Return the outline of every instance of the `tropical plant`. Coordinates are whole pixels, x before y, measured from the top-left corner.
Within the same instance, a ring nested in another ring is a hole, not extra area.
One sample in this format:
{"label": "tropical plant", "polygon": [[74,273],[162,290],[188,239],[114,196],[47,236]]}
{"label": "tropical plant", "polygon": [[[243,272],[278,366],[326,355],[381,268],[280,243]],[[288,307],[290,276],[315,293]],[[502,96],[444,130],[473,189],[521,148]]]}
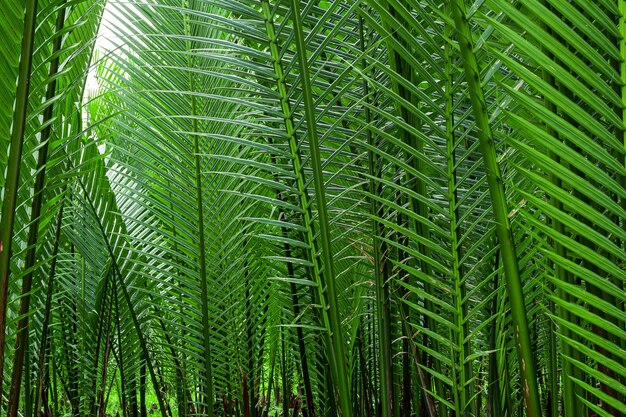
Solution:
{"label": "tropical plant", "polygon": [[548,0],[422,0],[3,0],[0,6],[0,111],[0,203],[0,410],[10,416],[63,416],[190,416],[431,416],[624,416],[626,412],[626,0]]}

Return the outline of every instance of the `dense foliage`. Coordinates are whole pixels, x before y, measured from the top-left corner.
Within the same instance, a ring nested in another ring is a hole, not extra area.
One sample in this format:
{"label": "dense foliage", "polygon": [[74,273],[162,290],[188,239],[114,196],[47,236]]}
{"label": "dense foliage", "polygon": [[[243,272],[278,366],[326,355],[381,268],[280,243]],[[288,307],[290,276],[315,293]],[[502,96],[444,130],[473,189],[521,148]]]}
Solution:
{"label": "dense foliage", "polygon": [[164,416],[380,416],[530,416],[601,417],[626,415],[626,20],[626,0],[310,0],[1,0],[0,5],[0,204],[0,410],[8,416],[144,416],[155,411]]}

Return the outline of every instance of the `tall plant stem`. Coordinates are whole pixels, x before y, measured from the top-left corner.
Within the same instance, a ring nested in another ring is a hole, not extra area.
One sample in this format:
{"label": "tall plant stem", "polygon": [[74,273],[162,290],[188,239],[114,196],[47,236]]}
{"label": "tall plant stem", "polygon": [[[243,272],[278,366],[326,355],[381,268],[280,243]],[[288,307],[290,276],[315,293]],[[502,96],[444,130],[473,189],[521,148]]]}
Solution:
{"label": "tall plant stem", "polygon": [[[184,349],[181,349],[180,355],[183,357],[182,364],[175,349],[175,345],[171,342],[171,337],[167,330],[163,321],[159,319],[160,324],[168,346],[170,347],[171,354],[175,364],[177,377],[176,390],[178,399],[177,404],[179,417],[187,417],[188,410],[189,406],[188,402],[190,397],[187,386],[186,363]],[[180,307],[180,324],[183,329],[185,328],[183,309],[182,295],[179,295]],[[177,241],[177,230],[175,226],[172,231],[174,237],[173,248],[175,253],[179,252]],[[174,210],[173,201],[171,190],[171,183],[169,179],[167,180],[170,205],[169,206],[172,211]],[[185,340],[185,331],[183,330],[181,339]]]}
{"label": "tall plant stem", "polygon": [[[622,142],[624,145],[624,159],[621,161],[625,168],[625,172],[626,172],[626,58],[623,58],[620,64],[620,72],[622,84],[621,83],[622,112],[621,116],[623,121],[622,134]],[[621,36],[619,46],[622,58],[626,56],[626,0],[619,0],[619,10],[620,14],[619,21],[619,29]],[[622,174],[621,178],[623,187],[626,188],[626,173]],[[626,198],[622,198],[621,201],[622,206],[626,212]],[[622,228],[626,231],[626,221],[622,221]],[[626,249],[626,242],[624,242],[624,249]]]}
{"label": "tall plant stem", "polygon": [[[113,301],[112,297],[109,297],[103,301],[108,304],[108,310],[106,322],[103,324],[106,326],[105,347],[103,356],[102,371],[100,385],[96,390],[96,402],[98,409],[98,417],[104,417],[106,409],[105,397],[107,384],[107,375],[109,359],[111,348],[111,333],[112,329],[111,322],[113,305]],[[95,408],[91,411],[94,411],[93,415],[95,416]]]}
{"label": "tall plant stem", "polygon": [[24,28],[16,94],[16,100],[6,178],[0,222],[0,392],[2,394],[4,362],[4,351],[6,336],[6,323],[7,301],[11,259],[11,248],[20,172],[28,105],[28,98],[29,94],[37,11],[38,5],[38,0],[28,0],[25,7]]}
{"label": "tall plant stem", "polygon": [[[195,178],[197,213],[198,235],[198,247],[199,267],[201,290],[202,326],[203,338],[204,392],[205,403],[207,407],[206,413],[208,417],[213,417],[213,412],[214,390],[212,372],[210,337],[210,325],[208,307],[208,289],[206,267],[203,200],[201,161],[197,119],[196,98],[194,94],[195,90],[195,83],[193,71],[194,65],[191,52],[191,42],[189,39],[191,32],[189,18],[186,13],[183,17],[185,27],[186,45],[188,60],[189,77],[191,96],[191,106],[192,124],[195,170]],[[183,2],[186,4],[187,0]]]}
{"label": "tall plant stem", "polygon": [[[102,344],[102,338],[108,336],[109,326],[107,326],[107,320],[110,319],[106,312],[109,295],[109,291],[112,272],[110,266],[107,266],[107,269],[104,283],[104,287],[102,291],[102,296],[99,302],[96,302],[96,310],[98,313],[98,333],[95,346],[96,346],[93,357],[92,370],[94,376],[97,376],[100,366],[100,352]],[[97,412],[98,389],[97,378],[92,378],[90,390],[94,395],[90,398],[91,405],[85,408],[90,409],[90,414],[95,416]]]}
{"label": "tall plant stem", "polygon": [[[505,407],[506,402],[503,404],[501,400],[501,394],[499,365],[497,349],[497,325],[495,322],[489,329],[488,351],[489,349],[488,364],[488,372],[487,379],[488,383],[487,390],[487,417],[493,417],[500,414],[505,415],[509,410]],[[498,296],[499,292],[499,254],[496,252],[495,256],[494,269],[493,289],[494,293],[491,303],[491,307],[489,312],[492,317],[498,314],[499,298]]]}
{"label": "tall plant stem", "polygon": [[[415,172],[423,173],[426,167],[420,157],[424,154],[424,141],[408,129],[399,127],[399,137],[412,151],[405,150],[405,158],[407,162]],[[419,83],[415,69],[398,50],[398,47],[389,41],[387,47],[389,58],[389,64],[392,70],[401,78],[414,85]],[[419,117],[405,105],[399,103],[395,106],[396,114],[410,126],[419,131],[423,124]],[[416,109],[420,108],[419,98],[401,82],[394,79],[391,83],[395,93]],[[410,173],[402,173],[406,178],[407,188],[411,189],[415,194],[427,199],[426,183],[423,179]],[[417,261],[420,270],[426,277],[431,275],[431,264],[425,260],[431,258],[431,248],[422,241],[416,241],[418,252],[424,255],[423,259]],[[429,240],[431,233],[428,226],[422,221],[418,221],[414,216],[407,216],[407,228],[423,239]],[[401,10],[409,6],[402,1],[386,2],[381,3],[395,21],[406,22]],[[410,210],[423,219],[429,219],[429,210],[422,200],[409,194],[408,199]],[[390,27],[386,20],[381,23],[392,35],[398,44],[410,51],[411,47],[403,37],[399,35],[396,27]],[[440,351],[438,338],[432,338],[425,332],[423,336],[423,344],[436,352]],[[424,327],[432,332],[437,333],[436,327],[437,323],[429,314],[424,314],[422,318]],[[441,373],[441,362],[432,355],[427,354],[424,358],[425,363],[432,366],[436,373]],[[397,393],[393,391],[389,412],[394,416],[398,417]],[[422,301],[426,312],[435,312],[435,304],[426,296]],[[433,293],[434,289],[428,280],[423,280],[424,292]],[[437,392],[443,392],[444,388],[439,378],[435,378],[434,383]],[[439,407],[440,414],[444,414],[445,410],[444,405],[440,402]],[[405,262],[405,256],[400,256],[398,261]],[[408,245],[411,240],[404,238]]]}
{"label": "tall plant stem", "polygon": [[[305,411],[309,417],[315,417],[315,409],[313,392],[309,372],[308,362],[305,343],[304,334],[302,326],[296,326],[296,332],[298,347],[300,355],[300,360],[302,372],[302,376],[305,392],[306,404]],[[292,305],[294,317],[300,317],[300,304],[296,285],[294,282],[290,282],[290,290],[292,298]],[[291,247],[286,241],[283,246],[285,255],[288,259],[292,257],[292,252]],[[288,277],[295,278],[293,263],[287,262]],[[284,238],[287,239],[288,235],[286,228],[282,227],[282,233]]]}
{"label": "tall plant stem", "polygon": [[282,401],[283,415],[288,417],[289,413],[290,389],[288,382],[287,361],[285,349],[285,339],[284,328],[281,327],[280,333],[281,343],[281,379],[282,383],[283,403]]}
{"label": "tall plant stem", "polygon": [[[619,47],[622,59],[620,63],[621,87],[622,110],[621,115],[622,123],[621,142],[624,146],[624,155],[621,162],[624,168],[621,177],[622,188],[626,189],[626,57],[626,0],[619,0],[619,30],[621,35],[619,43]],[[626,213],[626,198],[621,197],[621,207]],[[622,350],[626,352],[626,340],[622,340],[621,345]],[[626,231],[626,220],[622,219],[621,223],[622,229]],[[626,240],[622,239],[622,246],[626,252]],[[621,289],[626,290],[624,283],[621,283]],[[626,365],[626,359],[622,359],[622,365]],[[626,308],[626,303],[621,303],[622,308]],[[626,376],[621,381],[626,385]],[[624,329],[626,326],[626,322],[623,326]]]}
{"label": "tall plant stem", "polygon": [[[79,178],[78,182],[85,196],[85,199],[94,216],[100,233],[105,243],[108,254],[112,263],[114,279],[113,282],[118,282],[125,300],[128,306],[129,312],[139,340],[140,347],[146,357],[149,358],[147,344],[129,294],[127,290],[112,247],[107,233],[100,219],[97,215],[98,213],[90,196],[82,181]],[[162,394],[152,362],[148,359],[147,364],[151,379],[157,398],[161,412],[163,417],[167,417],[165,401]],[[122,355],[121,348],[120,350],[120,358]],[[118,292],[114,291],[115,295]]]}
{"label": "tall plant stem", "polygon": [[[350,393],[348,389],[347,372],[343,347],[343,336],[339,319],[330,246],[330,237],[326,209],[318,141],[316,132],[310,81],[308,71],[301,18],[297,2],[292,2],[292,15],[294,19],[295,35],[299,57],[309,135],[311,148],[316,196],[321,233],[322,259],[324,266],[324,275],[322,275],[317,257],[316,244],[314,237],[308,196],[293,117],[289,102],[288,89],[284,80],[284,73],[270,6],[268,0],[261,0],[262,13],[266,20],[266,31],[284,118],[285,128],[288,138],[296,184],[300,200],[300,207],[302,211],[306,242],[309,246],[308,253],[312,266],[311,270],[316,283],[317,296],[321,309],[324,324],[327,330],[324,335],[328,348],[329,365],[332,369],[333,381],[338,388],[339,394],[344,412],[344,417],[350,417],[351,413]],[[326,287],[327,296],[323,293]]]}
{"label": "tall plant stem", "polygon": [[[374,219],[372,223],[373,241],[373,254],[376,310],[379,341],[379,372],[381,380],[380,391],[381,417],[389,417],[393,415],[393,374],[391,340],[391,329],[390,306],[388,283],[388,263],[385,258],[386,254],[386,245],[380,238],[384,231],[384,226]],[[372,132],[368,128],[366,135],[369,147],[368,152],[368,172],[370,176],[369,191],[372,195],[380,195],[380,184],[374,179],[380,177],[380,170],[377,155],[373,150],[376,146]],[[365,40],[363,18],[359,16],[359,45],[361,52],[365,52]],[[383,217],[382,208],[374,198],[370,198],[370,213],[378,217]],[[363,79],[363,87],[366,103],[370,105],[368,79]],[[369,106],[365,106],[365,119],[367,124],[371,124],[371,112]],[[362,68],[367,68],[365,53],[361,63]]]}
{"label": "tall plant stem", "polygon": [[[558,376],[557,371],[558,363],[556,334],[557,330],[554,320],[549,320],[549,327],[548,352],[547,369],[549,382],[546,403],[547,412],[549,416],[558,416],[559,402]],[[576,396],[574,392],[574,381],[568,376],[572,375],[572,365],[570,361],[563,361],[563,370],[564,408],[565,415],[569,415],[576,407]],[[557,264],[552,262],[555,276],[561,281],[569,282],[568,272]],[[564,233],[564,224],[553,218],[550,225],[560,234]],[[544,69],[542,76],[545,81],[551,85],[555,85],[555,80],[548,70]],[[553,240],[552,244],[559,255],[565,257],[565,249],[558,241]],[[543,103],[549,111],[556,112],[556,107],[546,96]],[[549,176],[550,181],[558,187],[562,187],[561,180],[551,172]],[[551,198],[550,202],[557,210],[562,210],[562,204],[558,198]],[[572,357],[571,346],[567,343],[563,343],[562,348],[567,357]],[[568,339],[573,337],[571,330],[567,328],[560,329]],[[549,151],[549,155],[556,163],[560,163],[560,159],[556,153]],[[558,137],[558,133],[550,127],[546,127],[548,133],[553,136]],[[554,302],[549,300],[549,310],[554,313],[556,309]],[[560,290],[560,297],[567,299],[569,295]],[[561,311],[562,315],[569,321],[569,312]],[[545,54],[552,55],[545,47]],[[546,7],[550,6],[545,2]],[[551,30],[545,25],[547,30]]]}
{"label": "tall plant stem", "polygon": [[[326,204],[325,189],[318,136],[316,127],[317,123],[310,78],[303,27],[300,13],[299,0],[291,0],[292,16],[294,29],[294,33],[300,72],[300,79],[302,88],[309,143],[317,210],[320,230],[321,254],[324,270],[324,282],[326,289],[330,338],[331,371],[333,379],[337,386],[339,405],[343,417],[351,417],[352,411],[351,392],[349,388],[348,373],[346,363],[343,332],[341,324],[335,281],[330,229]],[[321,293],[323,288],[319,287]]]}
{"label": "tall plant stem", "polygon": [[49,347],[49,340],[48,338],[52,299],[54,284],[56,273],[57,258],[59,246],[65,201],[63,199],[57,215],[57,221],[55,233],[55,239],[53,245],[51,265],[48,274],[48,281],[46,291],[46,298],[43,316],[41,341],[40,346],[38,373],[38,384],[37,395],[35,405],[35,415],[39,415],[41,405],[44,404],[45,399],[44,397],[46,390],[44,386],[48,368],[45,362],[46,357]]}
{"label": "tall plant stem", "polygon": [[127,393],[125,383],[126,385],[125,370],[122,348],[123,347],[121,330],[118,295],[117,282],[113,280],[113,295],[115,306],[115,324],[119,350],[117,360],[120,371],[120,387],[118,387],[120,404],[122,408],[123,417],[127,417],[128,413]]}
{"label": "tall plant stem", "polygon": [[37,172],[34,187],[34,196],[32,202],[27,248],[24,265],[25,274],[22,279],[22,294],[20,300],[20,319],[18,323],[16,339],[16,347],[13,359],[12,378],[9,400],[8,416],[17,417],[23,370],[24,356],[28,348],[28,334],[30,303],[38,236],[39,232],[39,226],[46,174],[46,164],[48,160],[48,153],[51,128],[51,121],[53,114],[54,105],[51,101],[54,97],[56,90],[56,76],[59,66],[59,53],[62,43],[61,31],[64,25],[66,12],[64,0],[60,6],[56,23],[55,34],[52,50],[53,59],[50,64],[49,73],[50,81],[47,86],[46,97],[47,106],[44,111],[42,124],[45,126],[41,132],[37,166]]}
{"label": "tall plant stem", "polygon": [[[622,122],[622,128],[620,142],[623,143],[624,155],[620,161],[624,169],[623,170],[620,177],[622,187],[626,190],[626,0],[619,0],[619,31],[621,36],[619,40],[619,48],[622,59],[620,63],[621,89],[620,93],[622,102],[621,116]],[[626,198],[622,197],[620,202],[622,208],[626,213]],[[622,351],[626,350],[626,340],[622,339],[621,344]],[[622,220],[621,224],[622,229],[626,231],[626,220]],[[622,247],[626,252],[626,240],[622,238]],[[626,377],[621,377],[622,384],[626,384]],[[621,364],[626,366],[626,359],[622,358]],[[625,309],[626,305],[623,301],[620,306]],[[622,290],[626,289],[622,281],[621,286]],[[622,399],[626,400],[626,395],[622,395]],[[621,324],[623,329],[626,327],[626,324]]]}
{"label": "tall plant stem", "polygon": [[[416,342],[412,341],[409,345],[411,350],[410,354],[414,362],[419,381],[422,388],[423,398],[423,403],[426,412],[425,414],[429,417],[437,417],[439,416],[435,401],[433,397],[430,393],[431,389],[430,379],[422,367],[423,362],[417,349]],[[404,304],[400,304],[400,317],[406,333],[412,339],[416,336],[411,333],[411,327],[407,319],[407,308]]]}
{"label": "tall plant stem", "polygon": [[139,398],[140,396],[139,405],[140,417],[147,417],[146,398],[146,364],[147,359],[142,353],[142,358],[140,368],[140,388],[139,386],[140,393]]}
{"label": "tall plant stem", "polygon": [[537,382],[536,367],[530,341],[530,336],[523,291],[513,233],[510,224],[505,190],[498,163],[494,139],[487,111],[487,107],[483,91],[470,28],[464,0],[453,0],[452,11],[458,36],[458,40],[465,70],[473,112],[475,117],[481,151],[486,170],[487,180],[491,197],[504,272],[519,360],[525,406],[528,417],[541,417],[541,408]]}
{"label": "tall plant stem", "polygon": [[[255,392],[255,376],[254,367],[255,351],[254,353],[255,346],[253,333],[256,326],[253,322],[251,307],[250,286],[251,286],[248,268],[244,265],[245,293],[246,304],[245,311],[247,351],[247,377],[245,381],[247,385],[246,389],[252,396],[252,400],[249,405],[249,415],[252,417],[257,417],[257,412]],[[245,239],[243,245],[245,249],[247,243]]]}
{"label": "tall plant stem", "polygon": [[[460,240],[462,239],[458,202],[456,160],[456,150],[457,144],[454,129],[454,109],[452,47],[447,41],[444,48],[445,70],[445,110],[446,118],[445,127],[447,164],[449,217],[450,221],[450,243],[452,258],[452,271],[454,286],[454,296],[456,329],[454,333],[458,350],[458,373],[453,382],[457,385],[454,389],[457,394],[456,408],[457,415],[472,416],[470,405],[474,396],[471,360],[471,346],[468,337],[469,332],[467,316],[466,291],[463,268],[461,246]],[[446,37],[450,38],[452,34],[450,26],[446,25]]]}

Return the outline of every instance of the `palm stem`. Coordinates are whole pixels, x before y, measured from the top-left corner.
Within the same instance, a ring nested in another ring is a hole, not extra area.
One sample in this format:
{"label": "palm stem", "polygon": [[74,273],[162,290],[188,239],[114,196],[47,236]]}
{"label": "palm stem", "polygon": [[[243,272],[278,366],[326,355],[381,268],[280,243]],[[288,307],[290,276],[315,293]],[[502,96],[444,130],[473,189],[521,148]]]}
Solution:
{"label": "palm stem", "polygon": [[541,417],[541,408],[536,376],[536,367],[531,345],[523,291],[514,239],[508,215],[507,200],[498,162],[496,149],[481,81],[464,0],[453,0],[452,10],[457,31],[458,39],[469,89],[472,108],[476,121],[481,150],[486,170],[487,180],[492,200],[492,204],[507,288],[519,360],[522,387],[527,415],[531,417]]}
{"label": "palm stem", "polygon": [[[626,59],[622,59],[620,63],[621,89],[621,95],[623,107],[622,108],[622,119],[624,122],[624,126],[622,134],[622,140],[626,150]],[[621,35],[619,43],[619,47],[622,57],[626,56],[626,0],[619,0],[619,31]],[[626,167],[626,154],[622,162]],[[623,225],[626,230],[626,221]],[[623,204],[625,202],[623,198]]]}
{"label": "palm stem", "polygon": [[[330,239],[328,228],[325,201],[322,184],[322,196],[318,193],[320,186],[321,163],[318,150],[316,159],[312,157],[316,198],[318,202],[318,213],[322,237],[322,252],[324,268],[324,280],[320,270],[312,226],[310,209],[303,170],[293,117],[288,96],[288,89],[284,80],[284,74],[270,7],[268,0],[262,0],[261,5],[263,14],[266,20],[266,29],[282,110],[291,153],[294,174],[303,217],[303,224],[306,230],[305,237],[312,266],[313,276],[316,281],[319,301],[322,306],[322,314],[327,331],[325,333],[334,381],[338,386],[339,396],[349,396],[348,385],[346,377],[345,355],[343,351],[343,336],[338,317],[337,304],[334,286],[334,277],[332,269],[332,257],[330,251]],[[304,46],[298,4],[292,4],[292,13],[295,19],[294,25],[299,27],[296,36],[299,54]],[[313,106],[312,98],[310,94],[310,82],[307,72],[302,74],[303,91],[308,87],[309,92],[304,94],[305,100],[305,107],[309,108]],[[311,148],[318,148],[315,122],[311,123],[307,118],[307,124],[309,128],[309,136],[313,135],[315,139],[310,144]],[[351,412],[350,400],[343,398],[341,407],[346,409],[344,417],[349,417]],[[315,117],[311,112],[307,111],[307,117]],[[300,64],[302,68],[307,66],[305,57],[305,62]],[[324,293],[325,285],[329,301]],[[337,346],[337,340],[340,340],[341,346]],[[339,366],[336,361],[342,361]]]}
{"label": "palm stem", "polygon": [[[311,383],[303,329],[302,326],[296,326],[296,332],[298,347],[300,355],[300,359],[302,374],[302,378],[305,390],[306,405],[305,410],[309,417],[315,417],[315,408],[313,391]],[[300,303],[296,284],[291,281],[290,288],[294,317],[300,317]],[[284,243],[284,251],[286,258],[292,258],[292,251],[290,246],[288,243]],[[295,278],[293,264],[287,261],[288,277]],[[283,237],[288,237],[286,228],[282,228]]]}
{"label": "palm stem", "polygon": [[[501,414],[506,415],[508,411],[507,403],[502,403],[501,398],[502,393],[501,389],[498,354],[497,351],[497,322],[489,328],[488,352],[490,352],[488,358],[488,374],[487,379],[488,383],[487,390],[487,417],[495,417]],[[500,274],[498,271],[500,267],[499,262],[499,255],[497,252],[495,255],[494,269],[493,290],[494,293],[489,313],[492,318],[498,314],[500,301],[499,296],[499,280]]]}
{"label": "palm stem", "polygon": [[[104,241],[113,269],[114,282],[118,283],[129,309],[129,312],[139,340],[140,348],[147,358],[149,358],[147,344],[130,296],[126,287],[112,247],[107,234],[102,223],[97,215],[97,211],[91,198],[83,182],[80,179],[78,182],[83,192],[89,208],[94,215],[100,233]],[[163,417],[167,417],[166,410],[165,401],[161,392],[156,373],[152,364],[152,361],[148,360],[147,365],[150,373],[153,386],[155,390],[160,409]],[[120,358],[122,355],[121,348],[120,350]],[[132,393],[133,389],[128,389]],[[131,404],[133,403],[131,397]]]}
{"label": "palm stem", "polygon": [[[98,406],[98,413],[99,417],[104,417],[106,408],[105,399],[107,376],[109,357],[111,349],[111,332],[112,328],[111,323],[113,302],[112,297],[108,297],[105,304],[108,304],[106,320],[105,327],[106,325],[105,347],[103,357],[102,372],[99,386],[96,389],[95,397],[97,401],[93,404]],[[95,415],[95,406],[93,409]]]}
{"label": "palm stem", "polygon": [[[198,255],[201,290],[202,318],[204,382],[204,393],[207,417],[213,417],[214,390],[212,372],[210,336],[210,323],[208,307],[208,290],[206,266],[206,259],[202,179],[201,160],[201,153],[199,141],[199,135],[196,104],[194,74],[192,70],[194,66],[193,58],[191,54],[191,42],[188,38],[192,36],[188,14],[184,14],[185,35],[188,39],[185,41],[188,54],[187,64],[189,71],[189,79],[191,95],[191,109],[192,123],[193,157],[195,164],[195,179],[197,214],[198,236]],[[187,0],[183,0],[185,5]]]}
{"label": "palm stem", "polygon": [[[299,0],[291,0],[291,9],[298,60],[309,143],[317,210],[320,228],[321,254],[324,270],[324,282],[328,299],[327,304],[330,328],[331,351],[329,353],[331,357],[331,371],[333,379],[337,386],[339,405],[343,417],[351,417],[352,411],[351,393],[347,376],[348,372],[344,348],[344,340],[339,311],[338,299],[335,284],[334,267],[331,244],[332,243],[326,204],[325,189],[318,137],[316,125],[317,123],[311,85],[307,55],[299,4]],[[319,291],[324,290],[320,285]]]}
{"label": "palm stem", "polygon": [[114,279],[113,284],[113,296],[115,307],[115,325],[119,350],[117,360],[120,371],[120,387],[118,387],[118,393],[122,410],[123,417],[126,417],[128,408],[127,400],[126,379],[125,375],[126,369],[122,351],[123,341],[121,331],[121,324],[120,322],[122,318],[119,313],[119,305],[117,283]]}
{"label": "palm stem", "polygon": [[[45,362],[46,357],[49,351],[50,342],[48,338],[51,310],[54,281],[56,274],[56,269],[63,216],[65,199],[61,203],[58,213],[56,221],[55,237],[53,245],[51,264],[48,274],[48,278],[46,292],[46,298],[43,316],[42,327],[42,332],[40,346],[38,372],[38,387],[35,405],[35,412],[38,417],[41,405],[44,404],[45,382],[46,372],[49,368]],[[48,409],[43,412],[47,413]]]}
{"label": "palm stem", "polygon": [[[405,159],[415,172],[424,172],[424,165],[420,157],[424,152],[424,141],[406,128],[400,127],[399,132],[401,139],[411,150],[405,150]],[[396,46],[388,42],[389,63],[394,72],[407,81],[414,85],[418,84],[415,70],[407,60],[401,54],[396,51]],[[422,123],[415,113],[399,102],[396,106],[396,114],[400,117],[410,126],[417,130],[421,129]],[[391,84],[394,92],[412,105],[415,109],[419,109],[420,104],[416,96],[400,82],[392,80]],[[407,188],[413,190],[417,195],[427,198],[426,184],[422,178],[408,173],[399,173],[407,178]],[[431,276],[431,265],[425,259],[431,258],[430,249],[423,241],[419,241],[416,248],[425,257],[419,261],[420,271],[427,276]],[[428,227],[423,221],[419,221],[411,215],[407,220],[409,229],[413,231],[420,237],[430,240],[430,232]],[[423,315],[424,328],[436,333],[436,321],[431,318],[430,313],[436,311],[433,302],[427,298],[423,298],[424,310],[429,313]],[[402,11],[408,6],[402,2],[386,2],[384,4],[390,15],[401,24],[406,24]],[[423,202],[413,196],[408,196],[409,204],[412,212],[422,219],[429,219],[428,208]],[[383,24],[391,33],[398,43],[404,47],[410,49],[405,39],[399,35],[396,27],[389,27],[389,23],[385,20]],[[440,351],[438,339],[429,337],[424,333],[423,343],[434,351]],[[427,354],[423,359],[428,364],[432,366],[437,374],[441,372],[440,361]],[[398,412],[397,401],[392,400],[389,408],[391,415],[397,416]],[[431,283],[426,280],[423,283],[425,293],[434,293]],[[443,387],[439,378],[435,378],[434,384],[438,392],[443,392]],[[395,396],[393,380],[387,389],[391,396]],[[440,414],[445,412],[444,405],[440,404]],[[402,262],[406,258],[402,255],[398,260]]]}
{"label": "palm stem", "polygon": [[[458,377],[453,381],[457,384],[454,389],[458,396],[457,406],[457,415],[471,415],[470,403],[473,398],[472,367],[469,359],[471,348],[468,338],[469,330],[467,316],[466,293],[460,240],[462,236],[458,203],[457,186],[456,155],[457,143],[454,130],[454,110],[452,48],[447,42],[444,48],[445,69],[445,104],[446,122],[445,127],[448,176],[448,197],[450,228],[450,243],[452,258],[452,269],[454,288],[455,319],[457,328],[455,334],[456,339],[455,343],[458,348]],[[451,36],[450,26],[446,24],[446,38]]]}
{"label": "palm stem", "polygon": [[[557,367],[558,369],[557,342],[556,338],[557,330],[555,323],[550,319],[549,326],[547,368],[547,377],[549,380],[546,403],[547,415],[550,417],[554,417],[558,416],[559,404],[559,391]],[[560,280],[567,280],[567,272],[557,264],[553,263],[555,274]],[[542,75],[546,82],[551,85],[555,84],[554,77],[545,68]],[[568,391],[567,398],[573,397],[573,392],[571,388],[572,381],[568,377],[564,384]],[[553,218],[552,225],[557,232],[562,233],[563,229],[562,223]],[[565,253],[563,247],[555,240],[553,244],[558,254],[564,257]],[[544,100],[544,104],[549,111],[555,112],[556,108],[546,97]],[[562,183],[557,176],[550,174],[550,181],[560,188]],[[558,199],[552,198],[550,200],[553,205],[561,211],[562,205]],[[548,304],[550,313],[555,313],[556,307],[551,299]],[[554,152],[549,152],[549,156],[558,164],[559,158]],[[559,134],[546,125],[547,132],[555,137]],[[564,363],[563,368],[564,374],[569,374],[568,369],[571,365]],[[550,56],[549,51],[544,47],[546,53]],[[551,30],[545,24],[545,30]],[[569,347],[565,344],[562,348],[566,349]],[[568,332],[564,328],[563,332]]]}
{"label": "palm stem", "polygon": [[[376,309],[379,341],[379,373],[381,380],[380,387],[381,417],[389,417],[393,416],[393,375],[391,337],[391,325],[388,280],[389,262],[386,258],[387,254],[386,245],[380,238],[384,232],[384,226],[375,220],[372,220],[373,259]],[[381,190],[380,184],[374,179],[380,177],[380,169],[377,156],[373,150],[376,146],[372,132],[368,129],[366,133],[369,147],[368,152],[369,192],[373,195],[379,195]],[[370,198],[370,213],[378,217],[383,217],[383,209],[374,198]],[[365,52],[365,42],[362,16],[359,18],[359,44],[361,52]],[[366,104],[370,104],[368,79],[363,79],[363,87]],[[365,105],[365,119],[367,124],[371,124],[371,113],[369,106]],[[365,54],[361,64],[363,68],[367,68]]]}
{"label": "palm stem", "polygon": [[[9,396],[9,405],[8,416],[16,417],[18,412],[19,399],[22,382],[24,356],[28,347],[28,337],[30,302],[38,237],[39,233],[39,226],[46,174],[46,164],[48,160],[48,153],[51,128],[50,122],[53,116],[54,103],[50,101],[54,98],[56,90],[57,74],[59,66],[59,57],[58,52],[61,48],[62,40],[61,32],[65,22],[66,9],[64,0],[61,5],[56,22],[54,42],[52,48],[52,54],[53,58],[50,64],[48,77],[50,81],[47,86],[46,97],[47,106],[44,111],[42,124],[44,127],[41,132],[33,199],[32,203],[26,256],[23,269],[25,273],[22,279],[22,294],[20,298],[20,317],[16,338],[16,348],[13,359],[12,378],[11,388]],[[31,388],[27,384],[27,389]]]}
{"label": "palm stem", "polygon": [[10,148],[0,223],[0,393],[3,392],[4,349],[6,336],[6,324],[7,302],[11,260],[11,252],[13,229],[15,216],[23,146],[27,115],[34,42],[38,4],[38,0],[28,0],[25,7],[24,28],[17,89]]}

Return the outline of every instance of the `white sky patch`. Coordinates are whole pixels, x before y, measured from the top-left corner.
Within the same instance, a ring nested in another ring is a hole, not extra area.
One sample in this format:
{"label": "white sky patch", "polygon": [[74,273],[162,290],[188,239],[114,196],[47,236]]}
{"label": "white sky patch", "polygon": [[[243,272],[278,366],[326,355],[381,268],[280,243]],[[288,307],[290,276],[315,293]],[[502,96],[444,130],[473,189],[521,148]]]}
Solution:
{"label": "white sky patch", "polygon": [[98,65],[98,61],[109,52],[115,50],[116,46],[121,44],[121,40],[114,29],[116,21],[117,25],[124,17],[114,12],[111,2],[107,2],[103,13],[102,20],[97,37],[92,64],[89,70],[85,91],[87,97],[95,95],[98,91],[98,82],[96,78],[96,69]]}
{"label": "white sky patch", "polygon": [[[98,82],[96,76],[96,69],[98,65],[98,60],[103,58],[108,54],[119,54],[125,43],[124,37],[128,36],[132,36],[133,28],[132,20],[129,20],[128,15],[141,16],[135,4],[143,3],[145,4],[150,3],[146,0],[122,1],[113,1],[109,0],[106,5],[103,14],[94,50],[94,57],[88,75],[87,83],[85,91],[87,96],[97,93],[98,89]],[[123,14],[120,10],[124,10]]]}
{"label": "white sky patch", "polygon": [[[117,12],[113,1],[108,1],[102,14],[102,20],[99,28],[93,53],[92,61],[88,72],[83,100],[85,104],[99,93],[100,87],[97,75],[97,69],[99,65],[99,61],[109,54],[118,49],[123,43],[122,39],[119,37],[118,32],[115,28],[121,26],[119,24],[128,20],[118,12]],[[103,155],[106,151],[106,146],[104,142],[97,146],[99,151]],[[88,119],[88,112],[85,110],[83,118]],[[85,120],[86,124],[89,121]]]}

